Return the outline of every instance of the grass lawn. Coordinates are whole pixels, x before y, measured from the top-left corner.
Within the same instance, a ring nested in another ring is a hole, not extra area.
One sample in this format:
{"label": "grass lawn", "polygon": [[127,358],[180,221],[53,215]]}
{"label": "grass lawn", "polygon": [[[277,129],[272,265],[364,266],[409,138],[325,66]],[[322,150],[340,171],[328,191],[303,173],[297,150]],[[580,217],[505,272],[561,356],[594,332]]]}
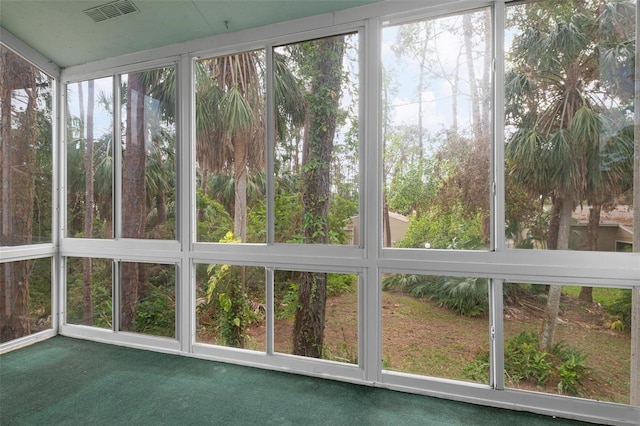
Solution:
{"label": "grass lawn", "polygon": [[[610,288],[595,287],[593,290],[593,298],[594,302],[599,303],[606,308],[610,306],[619,299],[624,291],[629,291],[622,289],[614,288]],[[581,287],[577,286],[563,286],[562,291],[563,294],[569,295],[577,298],[580,292]]]}
{"label": "grass lawn", "polygon": [[[465,381],[474,381],[465,372],[465,368],[480,353],[489,349],[489,322],[487,316],[469,317],[461,316],[427,299],[417,299],[402,293],[384,291],[382,295],[382,357],[383,369],[419,375]],[[622,290],[594,288],[594,304],[586,304],[578,300],[579,287],[564,287],[556,336],[556,340],[587,355],[585,364],[591,371],[579,389],[582,396],[589,399],[629,404],[630,362],[630,334],[610,329],[611,317],[602,306],[617,298]],[[325,322],[324,358],[354,364],[358,362],[358,329],[357,322],[358,302],[357,291],[353,290],[328,298]],[[524,331],[537,332],[541,327],[544,310],[544,297],[538,295],[505,305],[504,327],[506,340]],[[292,353],[293,318],[275,320],[275,351],[282,353]],[[252,325],[248,331],[250,344],[259,348],[264,347],[265,325],[261,323]],[[540,387],[530,383],[510,383],[510,387],[549,393],[559,393],[555,382]],[[476,382],[487,383],[489,379],[480,377]]]}

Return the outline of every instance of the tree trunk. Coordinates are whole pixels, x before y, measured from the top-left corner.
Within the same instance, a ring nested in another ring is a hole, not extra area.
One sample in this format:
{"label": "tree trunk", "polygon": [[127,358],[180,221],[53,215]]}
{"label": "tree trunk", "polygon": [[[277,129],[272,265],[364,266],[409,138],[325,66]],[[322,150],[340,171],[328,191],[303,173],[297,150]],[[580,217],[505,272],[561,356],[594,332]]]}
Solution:
{"label": "tree trunk", "polygon": [[[593,251],[598,251],[598,246],[599,230],[601,211],[602,205],[598,203],[593,203],[591,207],[590,207],[587,231],[587,240],[588,250]],[[586,303],[593,304],[593,287],[589,286],[581,287],[579,296],[579,300],[583,301]]]}
{"label": "tree trunk", "polygon": [[420,52],[420,61],[418,91],[418,155],[420,179],[422,180],[422,173],[424,162],[424,140],[423,117],[423,94],[425,87],[425,74],[426,58],[429,36],[429,31],[428,22],[425,22],[425,32],[424,43]]}
{"label": "tree trunk", "polygon": [[[328,244],[328,220],[330,197],[330,168],[341,89],[342,71],[342,61],[344,50],[344,39],[340,36],[314,41],[310,53],[314,75],[312,76],[308,122],[309,130],[303,144],[303,195],[302,206],[304,243]],[[302,272],[300,277],[299,290],[299,307],[296,313],[293,334],[293,354],[318,358],[322,357],[325,316],[327,273]]]}
{"label": "tree trunk", "polygon": [[19,261],[1,264],[0,285],[0,317],[0,343],[2,343],[22,337],[31,334],[30,298],[29,289],[29,279],[30,261]]}
{"label": "tree trunk", "polygon": [[[391,231],[389,214],[388,195],[387,177],[388,175],[387,165],[383,163],[382,175],[383,173],[382,180],[384,186],[383,193],[383,247],[391,247]],[[386,156],[387,152],[387,142],[388,122],[390,118],[388,116],[388,106],[389,104],[388,85],[383,83],[383,101],[384,105],[383,109],[384,115],[382,122],[383,148],[383,156]],[[357,241],[362,242],[361,235]],[[360,224],[358,232],[363,228]],[[361,214],[359,218],[363,218]],[[352,232],[356,232],[355,228]]]}
{"label": "tree trunk", "polygon": [[552,201],[551,214],[550,216],[547,237],[547,249],[551,250],[555,250],[558,246],[558,237],[560,218],[560,214],[562,207],[562,200],[556,196],[552,196]]}
{"label": "tree trunk", "polygon": [[472,125],[474,138],[474,142],[477,143],[482,140],[482,125],[480,111],[480,102],[474,66],[474,62],[472,45],[473,27],[471,21],[471,17],[469,13],[465,13],[463,16],[463,25],[465,52],[466,57],[472,108]]}
{"label": "tree trunk", "polygon": [[[549,352],[553,346],[560,303],[562,286],[553,284],[549,286],[548,297],[539,339],[539,344],[540,350]],[[573,209],[573,200],[569,197],[562,197],[559,201],[561,204],[558,220],[558,231],[557,250],[567,250],[569,246],[570,228]]]}
{"label": "tree trunk", "polygon": [[459,85],[460,79],[459,74],[460,62],[462,51],[460,50],[457,55],[456,60],[455,70],[452,77],[453,80],[451,84],[452,97],[451,112],[452,118],[452,122],[450,132],[453,135],[457,135],[458,131],[458,120],[457,116],[458,108],[458,103]]}
{"label": "tree trunk", "polygon": [[492,50],[493,43],[492,30],[492,16],[490,10],[485,10],[483,17],[483,23],[485,43],[484,52],[483,77],[481,91],[481,106],[481,126],[484,131],[489,131],[491,124],[490,112],[491,112],[492,99],[489,95],[491,92],[491,65],[493,57]]}
{"label": "tree trunk", "polygon": [[[0,47],[0,107],[2,115],[1,127],[2,155],[1,169],[2,181],[1,211],[2,217],[2,234],[0,238],[0,245],[10,246],[29,245],[32,241],[35,182],[34,178],[35,152],[33,148],[37,144],[36,103],[36,79],[33,67],[7,49]],[[31,334],[29,281],[30,261],[20,261],[1,264],[3,272],[0,276],[0,343]],[[26,107],[21,111],[13,111],[12,101],[14,96],[14,91],[22,92],[22,96],[26,96]]]}
{"label": "tree trunk", "polygon": [[164,191],[163,190],[159,190],[156,196],[157,225],[158,227],[163,224],[167,222],[167,210]]}
{"label": "tree trunk", "polygon": [[[146,213],[145,163],[146,159],[145,138],[144,104],[145,88],[139,73],[131,73],[128,78],[126,112],[126,142],[123,159],[122,216],[122,237],[127,238],[143,238]],[[121,265],[121,303],[120,330],[127,331],[133,331],[138,301],[139,278],[138,263],[126,262]]]}
{"label": "tree trunk", "polygon": [[[201,178],[201,182],[200,184],[203,195],[206,196],[207,194],[207,188],[208,170],[205,165],[202,167]],[[204,208],[200,206],[198,206],[197,215],[197,220],[198,222],[202,222],[205,220],[204,215]],[[198,240],[201,236],[197,236]]]}
{"label": "tree trunk", "polygon": [[[94,169],[93,165],[94,125],[94,80],[89,80],[88,85],[86,127],[85,152],[84,166],[85,168],[85,207],[84,230],[84,238],[93,238],[93,218],[94,196]],[[83,316],[85,325],[93,325],[92,282],[91,258],[83,257]],[[78,86],[81,87],[81,82]]]}
{"label": "tree trunk", "polygon": [[1,140],[1,144],[2,198],[0,201],[0,215],[2,215],[2,228],[0,246],[7,246],[11,245],[11,198],[12,142],[12,126],[11,122],[12,112],[12,88],[13,84],[11,80],[12,73],[11,52],[5,49],[0,45],[0,91]]}
{"label": "tree trunk", "polygon": [[384,228],[383,247],[392,247],[391,234],[391,230],[389,212],[389,208],[386,194],[383,194],[383,224]]}
{"label": "tree trunk", "polygon": [[243,136],[235,137],[234,144],[234,195],[235,199],[234,204],[234,234],[236,238],[239,238],[242,243],[246,243],[247,187],[248,140]]}

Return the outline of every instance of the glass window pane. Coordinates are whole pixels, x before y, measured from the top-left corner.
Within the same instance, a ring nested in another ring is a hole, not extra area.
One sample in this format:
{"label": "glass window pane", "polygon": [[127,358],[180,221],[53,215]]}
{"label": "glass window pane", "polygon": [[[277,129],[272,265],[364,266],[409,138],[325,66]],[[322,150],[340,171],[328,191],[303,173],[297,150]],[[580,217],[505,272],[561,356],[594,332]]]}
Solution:
{"label": "glass window pane", "polygon": [[[197,209],[197,240],[207,242],[266,242],[265,125],[264,50],[258,50],[200,60],[195,62],[196,111]],[[233,231],[229,238],[224,237],[229,231]]]}
{"label": "glass window pane", "polygon": [[42,258],[32,260],[2,263],[0,265],[0,343],[2,343],[51,328],[52,290],[52,258]]}
{"label": "glass window pane", "polygon": [[491,62],[492,56],[491,9],[485,8],[470,12],[386,27],[382,31],[382,61],[383,73],[382,94],[384,151],[383,172],[384,193],[383,208],[383,244],[388,247],[454,249],[488,249],[489,243],[491,128]]}
{"label": "glass window pane", "polygon": [[124,132],[122,140],[123,147],[122,182],[122,236],[126,238],[151,239],[176,239],[176,180],[175,69],[171,67],[157,69],[121,75],[123,104],[121,128]]}
{"label": "glass window pane", "polygon": [[66,236],[73,238],[113,238],[113,78],[106,78],[67,84],[67,153],[67,225]]}
{"label": "glass window pane", "polygon": [[488,281],[484,278],[437,276],[408,274],[383,274],[382,313],[383,369],[434,377],[475,382],[489,384],[489,358]]}
{"label": "glass window pane", "polygon": [[196,267],[196,342],[262,351],[266,350],[266,334],[265,325],[266,321],[265,282],[265,268],[251,266],[220,264],[203,265],[199,263]]}
{"label": "glass window pane", "polygon": [[176,337],[176,265],[124,262],[120,265],[120,331],[127,331],[159,336],[170,337]]}
{"label": "glass window pane", "polygon": [[[569,286],[552,286],[522,283],[506,283],[505,288],[504,325],[505,333],[505,385],[512,388],[548,393],[582,397],[595,400],[628,404],[630,387],[631,345],[630,325],[631,317],[631,290],[627,289]],[[553,292],[549,291],[557,287],[558,314],[552,316],[553,321],[545,321],[549,301],[554,299]],[[553,325],[553,330],[544,334],[545,324]],[[547,340],[542,336],[550,336]]]}
{"label": "glass window pane", "polygon": [[52,86],[53,80],[10,50],[0,44],[0,146],[0,174],[2,184],[0,188],[0,222],[2,226],[0,237],[0,246],[15,246],[51,242],[52,234],[52,142],[51,119]]}
{"label": "glass window pane", "polygon": [[635,34],[635,1],[610,2],[598,1],[575,3],[567,0],[554,2],[526,2],[507,7],[505,83],[506,145],[506,238],[509,246],[515,248],[608,251],[616,251],[616,241],[632,245],[634,231],[632,218],[633,188],[639,178],[633,175],[634,137],[633,129]]}
{"label": "glass window pane", "polygon": [[358,276],[354,274],[327,273],[288,271],[274,271],[274,312],[275,316],[274,347],[275,352],[323,359],[352,364],[358,364]]}
{"label": "glass window pane", "polygon": [[276,109],[275,186],[275,241],[282,243],[332,244],[359,245],[358,213],[359,207],[359,156],[358,152],[359,134],[359,71],[358,34],[347,34],[278,47],[274,49],[274,85]]}
{"label": "glass window pane", "polygon": [[111,259],[89,258],[66,258],[66,289],[67,293],[66,300],[66,324],[77,324],[109,329],[113,329],[113,311],[112,288],[113,263]]}

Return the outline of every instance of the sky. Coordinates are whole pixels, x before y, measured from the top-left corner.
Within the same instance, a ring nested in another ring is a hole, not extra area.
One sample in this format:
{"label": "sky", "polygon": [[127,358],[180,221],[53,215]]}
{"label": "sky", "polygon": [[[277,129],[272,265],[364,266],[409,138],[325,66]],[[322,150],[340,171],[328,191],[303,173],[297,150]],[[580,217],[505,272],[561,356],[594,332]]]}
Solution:
{"label": "sky", "polygon": [[[392,98],[392,124],[397,125],[418,125],[418,88],[420,65],[416,56],[409,54],[399,56],[393,51],[397,43],[400,26],[388,26],[382,32],[382,56],[383,66],[391,81],[391,87],[395,89]],[[463,41],[461,15],[434,19],[434,30],[439,34],[428,41],[428,48],[436,50],[427,54],[427,65],[440,74],[454,75],[457,61],[459,61],[459,71],[457,116],[459,129],[470,124],[471,116],[468,77]],[[450,127],[453,121],[452,102],[452,84],[441,76],[428,75],[422,95],[423,99],[423,127],[433,134]],[[476,31],[473,36],[475,60],[474,65],[477,80],[482,77],[483,59],[478,53],[484,48],[484,37]],[[420,23],[410,23],[405,25],[416,28]],[[480,18],[481,13],[475,12],[473,19]],[[422,43],[415,42],[414,45],[417,49]]]}

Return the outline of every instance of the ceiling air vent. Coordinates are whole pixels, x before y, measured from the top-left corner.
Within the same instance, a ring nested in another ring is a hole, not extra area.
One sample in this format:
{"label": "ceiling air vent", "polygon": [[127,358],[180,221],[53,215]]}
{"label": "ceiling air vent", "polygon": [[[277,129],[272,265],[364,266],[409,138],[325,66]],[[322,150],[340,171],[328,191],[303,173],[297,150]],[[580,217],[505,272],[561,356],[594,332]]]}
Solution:
{"label": "ceiling air vent", "polygon": [[129,0],[119,0],[82,11],[96,22],[100,22],[123,15],[139,11],[139,9]]}

